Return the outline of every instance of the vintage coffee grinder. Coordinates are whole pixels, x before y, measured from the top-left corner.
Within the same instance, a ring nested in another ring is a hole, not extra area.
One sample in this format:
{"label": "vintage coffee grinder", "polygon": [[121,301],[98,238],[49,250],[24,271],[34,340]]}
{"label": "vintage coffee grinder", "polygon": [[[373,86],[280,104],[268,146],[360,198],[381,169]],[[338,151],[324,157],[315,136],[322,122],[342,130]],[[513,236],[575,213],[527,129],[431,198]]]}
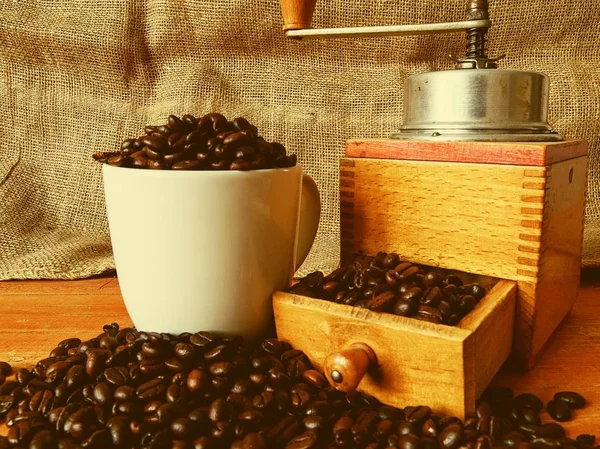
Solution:
{"label": "vintage coffee grinder", "polygon": [[[341,261],[345,261],[359,250],[371,255],[379,251],[396,252],[412,262],[499,279],[484,301],[456,329],[392,316],[383,317],[366,311],[282,293],[273,295],[278,335],[306,352],[317,366],[323,366],[331,383],[344,390],[361,389],[388,403],[404,405],[425,401],[447,412],[465,415],[473,411],[477,399],[509,355],[524,368],[532,367],[549,338],[569,313],[578,295],[587,171],[587,142],[565,140],[548,125],[549,80],[545,75],[533,72],[498,69],[498,60],[485,55],[486,34],[491,25],[487,0],[469,0],[467,21],[453,23],[320,29],[309,28],[316,0],[281,0],[286,37],[297,39],[367,37],[458,32],[467,32],[467,52],[465,58],[454,58],[455,70],[415,74],[406,80],[403,124],[389,138],[348,140],[340,166]],[[302,332],[302,326],[318,328],[318,333]],[[396,350],[404,345],[412,345],[414,352]]]}

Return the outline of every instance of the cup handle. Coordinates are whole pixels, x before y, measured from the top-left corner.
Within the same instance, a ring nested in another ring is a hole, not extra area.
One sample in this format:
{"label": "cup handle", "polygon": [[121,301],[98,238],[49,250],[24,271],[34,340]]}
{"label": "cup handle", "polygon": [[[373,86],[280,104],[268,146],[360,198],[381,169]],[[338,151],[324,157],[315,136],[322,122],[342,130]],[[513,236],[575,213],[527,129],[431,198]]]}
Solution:
{"label": "cup handle", "polygon": [[302,191],[298,232],[298,237],[295,264],[295,270],[299,268],[305,260],[308,255],[313,244],[317,233],[321,211],[321,202],[318,188],[313,178],[306,174],[303,174],[302,183]]}

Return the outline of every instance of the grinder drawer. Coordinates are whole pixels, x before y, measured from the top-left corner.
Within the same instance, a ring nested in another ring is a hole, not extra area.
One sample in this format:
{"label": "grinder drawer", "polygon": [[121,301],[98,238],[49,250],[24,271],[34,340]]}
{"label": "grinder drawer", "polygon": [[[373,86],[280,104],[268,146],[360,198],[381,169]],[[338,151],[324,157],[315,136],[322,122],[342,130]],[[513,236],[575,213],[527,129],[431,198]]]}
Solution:
{"label": "grinder drawer", "polygon": [[373,396],[384,403],[398,407],[427,404],[441,413],[463,417],[474,412],[477,397],[484,391],[509,355],[512,347],[517,283],[501,279],[488,292],[478,305],[455,326],[446,326],[330,302],[285,292],[275,292],[272,297],[278,338],[305,352],[315,366],[324,370],[330,382],[344,392],[355,388]]}

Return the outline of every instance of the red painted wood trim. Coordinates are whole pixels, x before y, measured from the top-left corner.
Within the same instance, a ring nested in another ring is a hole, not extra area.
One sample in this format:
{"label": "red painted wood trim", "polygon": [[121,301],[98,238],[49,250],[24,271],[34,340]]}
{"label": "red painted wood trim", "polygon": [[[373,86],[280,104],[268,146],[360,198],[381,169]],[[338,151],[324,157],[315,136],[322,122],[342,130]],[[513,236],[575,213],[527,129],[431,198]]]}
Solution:
{"label": "red painted wood trim", "polygon": [[545,166],[566,160],[587,155],[588,151],[587,141],[579,140],[552,143],[460,142],[430,142],[408,141],[389,139],[358,139],[346,141],[345,157],[363,158],[455,162],[534,166]]}

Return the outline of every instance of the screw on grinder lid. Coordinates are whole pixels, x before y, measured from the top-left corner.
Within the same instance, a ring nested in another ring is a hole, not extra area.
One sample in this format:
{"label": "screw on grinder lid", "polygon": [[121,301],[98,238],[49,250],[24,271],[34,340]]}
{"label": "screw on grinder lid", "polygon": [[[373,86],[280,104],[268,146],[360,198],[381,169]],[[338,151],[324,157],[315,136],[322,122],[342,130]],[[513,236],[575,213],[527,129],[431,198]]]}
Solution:
{"label": "screw on grinder lid", "polygon": [[554,132],[548,123],[549,80],[547,76],[533,72],[510,70],[486,69],[462,69],[446,71],[423,73],[409,77],[405,83],[404,96],[404,120],[399,132],[392,134],[392,138],[411,140],[466,141],[556,141],[563,140],[559,133]]}

